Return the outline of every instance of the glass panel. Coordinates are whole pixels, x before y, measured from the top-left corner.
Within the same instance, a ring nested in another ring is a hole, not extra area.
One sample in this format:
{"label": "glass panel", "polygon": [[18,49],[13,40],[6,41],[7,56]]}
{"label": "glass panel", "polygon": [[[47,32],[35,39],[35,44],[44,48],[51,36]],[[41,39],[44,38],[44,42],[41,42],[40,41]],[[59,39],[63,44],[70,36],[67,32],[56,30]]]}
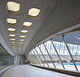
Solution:
{"label": "glass panel", "polygon": [[[58,54],[56,56],[58,57],[54,59],[57,61],[56,64],[57,68],[59,69],[63,69],[64,67],[65,66],[61,64],[63,64],[63,62],[61,58],[61,49],[60,51],[61,47],[61,43],[53,41],[54,45],[56,49],[55,53]],[[54,47],[53,46],[53,48],[54,48]]]}
{"label": "glass panel", "polygon": [[44,43],[48,53],[49,59],[50,57],[49,66],[52,68],[56,68],[55,59],[54,61],[53,53],[55,52],[54,49],[53,49],[50,41],[48,41]]}
{"label": "glass panel", "polygon": [[45,62],[45,66],[48,66],[46,65],[47,63],[50,67],[49,62],[50,64],[50,59],[47,52],[46,53],[46,49],[45,49],[43,44],[41,44],[40,47],[43,54],[46,60]]}
{"label": "glass panel", "polygon": [[[42,44],[41,44],[35,48],[37,51],[42,60],[41,62],[45,63],[43,64],[48,67],[48,63],[50,68],[54,68],[54,63],[57,69],[62,69],[74,71],[80,71],[80,39],[78,38],[76,38],[76,34],[79,38],[80,37],[79,33],[73,33],[71,34],[67,34],[63,37],[64,36],[59,36],[57,37],[47,41]],[[44,58],[42,55],[43,52]],[[42,53],[40,51],[41,49]]]}
{"label": "glass panel", "polygon": [[38,53],[34,48],[33,51],[36,57],[39,61],[41,65],[42,67],[43,65],[42,60]]}
{"label": "glass panel", "polygon": [[[77,58],[75,58],[77,54],[76,52],[77,46],[78,45],[72,44],[67,43],[68,40],[65,41],[67,42],[64,41],[69,53],[70,57],[71,57],[70,64],[69,68],[70,70],[78,71],[78,68],[77,65],[78,67],[77,62],[75,59]],[[66,38],[65,37],[65,39],[66,39]],[[71,69],[70,68],[71,66]]]}
{"label": "glass panel", "polygon": [[2,45],[0,43],[0,70],[1,70],[6,67],[10,65],[13,65],[14,61],[14,57],[8,54],[8,52],[4,49]]}

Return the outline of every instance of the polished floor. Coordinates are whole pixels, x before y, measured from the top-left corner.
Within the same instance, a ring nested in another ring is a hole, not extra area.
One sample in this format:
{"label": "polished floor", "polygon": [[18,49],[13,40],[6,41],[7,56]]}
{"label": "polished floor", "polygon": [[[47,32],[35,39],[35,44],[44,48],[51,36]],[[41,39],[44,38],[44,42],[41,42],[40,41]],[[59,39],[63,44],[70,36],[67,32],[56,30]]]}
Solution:
{"label": "polished floor", "polygon": [[32,66],[26,65],[16,65],[18,66],[14,66],[13,68],[7,70],[1,77],[75,77],[73,76],[72,76],[64,74],[59,73],[46,70],[37,68]]}

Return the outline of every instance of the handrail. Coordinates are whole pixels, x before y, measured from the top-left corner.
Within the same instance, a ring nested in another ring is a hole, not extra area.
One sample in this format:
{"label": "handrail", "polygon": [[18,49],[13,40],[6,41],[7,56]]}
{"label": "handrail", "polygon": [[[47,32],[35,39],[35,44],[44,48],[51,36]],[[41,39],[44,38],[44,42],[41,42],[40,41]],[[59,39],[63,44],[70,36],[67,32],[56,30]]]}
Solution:
{"label": "handrail", "polygon": [[80,77],[80,72],[72,71],[67,70],[57,69],[47,67],[37,66],[39,65],[30,64],[31,66],[38,67],[39,68],[48,70],[57,72],[69,75]]}
{"label": "handrail", "polygon": [[11,65],[9,66],[8,66],[0,71],[0,77],[1,77],[1,75],[9,69],[15,65]]}

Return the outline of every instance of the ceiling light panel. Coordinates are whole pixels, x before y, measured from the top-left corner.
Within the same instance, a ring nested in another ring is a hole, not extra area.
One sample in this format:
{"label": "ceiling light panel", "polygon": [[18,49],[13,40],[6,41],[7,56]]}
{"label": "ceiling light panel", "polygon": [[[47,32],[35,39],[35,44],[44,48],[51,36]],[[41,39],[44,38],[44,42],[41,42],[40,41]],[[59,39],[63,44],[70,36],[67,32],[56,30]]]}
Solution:
{"label": "ceiling light panel", "polygon": [[31,27],[32,26],[32,22],[24,22],[23,25],[25,27]]}
{"label": "ceiling light panel", "polygon": [[12,44],[16,44],[16,42],[11,42]]}
{"label": "ceiling light panel", "polygon": [[7,18],[7,23],[12,25],[16,25],[17,21],[16,19],[12,18]]}
{"label": "ceiling light panel", "polygon": [[8,31],[11,32],[15,32],[17,30],[14,28],[8,28]]}
{"label": "ceiling light panel", "polygon": [[29,8],[28,14],[29,16],[34,17],[41,15],[40,14],[40,9],[36,8],[31,8],[30,10]]}
{"label": "ceiling light panel", "polygon": [[18,47],[22,48],[24,46],[22,45]]}
{"label": "ceiling light panel", "polygon": [[11,46],[14,47],[16,47],[16,45]]}
{"label": "ceiling light panel", "polygon": [[19,37],[21,38],[25,38],[27,37],[23,35],[21,36]]}
{"label": "ceiling light panel", "polygon": [[28,30],[21,30],[21,33],[28,33]]}
{"label": "ceiling light panel", "polygon": [[20,13],[20,3],[9,1],[8,3],[7,1],[7,5],[8,11],[9,13],[16,14]]}
{"label": "ceiling light panel", "polygon": [[12,38],[9,40],[13,41],[17,40]]}
{"label": "ceiling light panel", "polygon": [[16,49],[16,47],[13,47],[13,49]]}
{"label": "ceiling light panel", "polygon": [[24,44],[24,42],[20,42],[20,45]]}
{"label": "ceiling light panel", "polygon": [[20,39],[20,42],[24,42],[24,39]]}
{"label": "ceiling light panel", "polygon": [[13,47],[16,47],[16,44],[12,44]]}
{"label": "ceiling light panel", "polygon": [[16,37],[16,35],[14,34],[9,34],[9,37]]}

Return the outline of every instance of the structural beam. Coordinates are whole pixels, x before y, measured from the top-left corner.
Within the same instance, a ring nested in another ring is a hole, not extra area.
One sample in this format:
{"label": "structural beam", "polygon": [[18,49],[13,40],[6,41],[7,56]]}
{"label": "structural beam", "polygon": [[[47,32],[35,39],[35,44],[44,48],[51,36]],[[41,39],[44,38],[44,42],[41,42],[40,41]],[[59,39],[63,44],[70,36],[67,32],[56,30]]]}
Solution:
{"label": "structural beam", "polygon": [[47,49],[45,44],[44,43],[43,41],[43,45],[51,61],[55,69],[56,67],[52,59],[52,58],[49,53]]}
{"label": "structural beam", "polygon": [[40,60],[44,67],[44,62],[43,64],[42,60],[37,51],[35,47],[35,50]]}
{"label": "structural beam", "polygon": [[62,62],[58,52],[51,38],[51,42],[53,47],[54,48],[57,55],[59,59],[61,64],[62,64],[63,69],[65,69],[65,68]]}
{"label": "structural beam", "polygon": [[41,64],[38,59],[37,56],[36,57],[34,50],[33,53],[34,57],[35,56],[37,60],[41,67]]}
{"label": "structural beam", "polygon": [[[43,53],[40,47],[38,46],[39,49],[45,61],[47,62],[47,61],[44,55],[43,54]],[[50,64],[46,63],[48,67],[50,66],[48,65]]]}
{"label": "structural beam", "polygon": [[73,63],[76,70],[77,72],[78,70],[78,69],[74,61],[73,57],[69,48],[66,41],[65,42],[64,35],[62,35],[62,38],[68,51]]}

